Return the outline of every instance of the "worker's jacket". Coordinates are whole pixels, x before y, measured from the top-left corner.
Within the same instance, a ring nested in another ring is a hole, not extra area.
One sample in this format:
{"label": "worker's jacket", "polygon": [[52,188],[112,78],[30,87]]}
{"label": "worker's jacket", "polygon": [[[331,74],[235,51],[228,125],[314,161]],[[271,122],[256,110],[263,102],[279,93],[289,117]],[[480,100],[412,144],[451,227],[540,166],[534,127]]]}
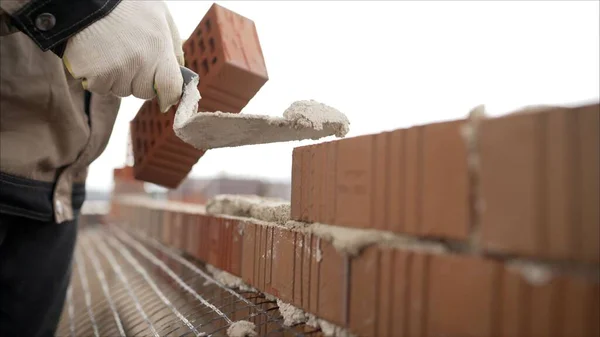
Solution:
{"label": "worker's jacket", "polygon": [[25,0],[9,1],[1,0],[0,25],[0,84],[0,213],[59,223],[74,219],[85,198],[85,181],[89,164],[102,153],[108,142],[121,100],[113,96],[101,96],[84,91],[81,82],[75,79],[66,71],[61,58],[68,38],[102,17],[115,7],[118,1],[112,0]]}

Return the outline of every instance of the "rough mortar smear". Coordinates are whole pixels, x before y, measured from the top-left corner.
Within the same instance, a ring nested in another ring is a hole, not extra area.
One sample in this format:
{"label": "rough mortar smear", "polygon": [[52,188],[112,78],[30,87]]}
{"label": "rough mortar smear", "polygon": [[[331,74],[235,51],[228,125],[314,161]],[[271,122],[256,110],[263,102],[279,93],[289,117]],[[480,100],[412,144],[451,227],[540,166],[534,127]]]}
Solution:
{"label": "rough mortar smear", "polygon": [[195,75],[184,87],[182,97],[180,101],[174,117],[173,127],[176,134],[178,129],[182,126],[197,112],[198,108],[198,104],[201,97],[198,89],[199,77]]}
{"label": "rough mortar smear", "polygon": [[284,319],[284,325],[288,326],[292,326],[297,324],[306,322],[308,319],[308,317],[303,310],[277,299],[277,303],[279,310],[281,314]]}
{"label": "rough mortar smear", "polygon": [[530,284],[536,286],[542,286],[549,283],[553,279],[555,275],[551,268],[522,261],[515,261],[507,265],[507,268],[521,274],[524,279]]}
{"label": "rough mortar smear", "polygon": [[324,336],[328,337],[332,336],[345,337],[354,337],[354,335],[342,328],[305,312],[301,309],[277,299],[276,299],[279,310],[284,320],[284,325],[291,326],[302,323],[305,323],[310,326],[316,328],[320,328]]}
{"label": "rough mortar smear", "polygon": [[185,142],[199,149],[209,149],[300,140],[310,139],[314,140],[329,136],[343,137],[348,133],[350,122],[344,114],[337,110],[324,104],[311,100],[295,102],[283,113],[283,117],[245,114],[237,114],[222,112],[196,112],[192,103],[183,100],[200,96],[193,93],[185,93],[176,114],[173,126],[175,134]]}
{"label": "rough mortar smear", "polygon": [[225,271],[219,269],[211,265],[206,264],[206,269],[212,274],[215,280],[223,285],[223,286],[234,289],[238,289],[242,291],[257,292],[255,289],[249,286],[240,278]]}
{"label": "rough mortar smear", "polygon": [[226,215],[252,218],[263,221],[272,222],[283,225],[290,220],[290,203],[282,199],[260,197],[255,195],[218,195],[207,202],[205,211],[209,214]]}
{"label": "rough mortar smear", "polygon": [[320,328],[324,336],[329,337],[353,337],[357,336],[347,330],[317,317],[311,314],[307,314],[308,318],[306,324],[312,327]]}
{"label": "rough mortar smear", "polygon": [[257,326],[253,323],[245,320],[241,320],[232,323],[227,330],[227,335],[230,337],[253,337],[257,336],[257,332],[255,330]]}
{"label": "rough mortar smear", "polygon": [[297,128],[304,127],[311,128],[315,130],[322,130],[329,124],[333,124],[337,126],[336,132],[334,134],[338,137],[344,137],[349,131],[349,125],[350,123],[346,116],[337,110],[331,107],[313,100],[306,100],[302,101],[295,101],[290,107],[284,111],[283,116],[286,120],[292,121]]}

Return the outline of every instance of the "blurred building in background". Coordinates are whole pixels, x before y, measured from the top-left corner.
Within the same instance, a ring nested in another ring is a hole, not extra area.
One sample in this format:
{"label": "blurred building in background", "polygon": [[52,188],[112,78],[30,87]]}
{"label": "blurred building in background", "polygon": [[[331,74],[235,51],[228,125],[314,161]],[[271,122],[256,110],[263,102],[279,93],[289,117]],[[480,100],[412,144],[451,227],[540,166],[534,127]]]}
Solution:
{"label": "blurred building in background", "polygon": [[291,186],[289,183],[273,182],[256,179],[247,179],[221,176],[209,179],[188,178],[176,189],[167,191],[167,198],[171,200],[175,200],[187,202],[202,203],[211,198],[217,195],[224,194],[238,194],[255,195],[290,200],[291,190]]}

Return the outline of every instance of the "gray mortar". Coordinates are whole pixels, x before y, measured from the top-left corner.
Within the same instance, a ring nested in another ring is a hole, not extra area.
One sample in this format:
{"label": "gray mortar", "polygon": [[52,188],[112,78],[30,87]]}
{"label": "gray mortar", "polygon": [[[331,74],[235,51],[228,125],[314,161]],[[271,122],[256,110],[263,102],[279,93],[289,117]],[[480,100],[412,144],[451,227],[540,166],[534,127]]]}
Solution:
{"label": "gray mortar", "polygon": [[254,323],[244,320],[240,320],[232,323],[227,330],[227,335],[230,337],[253,337],[257,336],[256,327]]}
{"label": "gray mortar", "polygon": [[208,214],[227,215],[239,217],[245,217],[259,219],[263,221],[272,222],[283,225],[290,219],[290,204],[285,200],[273,198],[264,198],[253,195],[219,195],[209,200],[206,205],[206,211]]}
{"label": "gray mortar", "polygon": [[264,198],[257,196],[251,196],[221,195],[208,200],[206,208],[207,212],[214,215],[231,217],[243,220],[249,218],[257,220],[262,224],[269,226],[283,227],[290,230],[311,234],[320,239],[330,242],[338,252],[352,256],[358,255],[363,248],[374,245],[396,248],[402,248],[437,253],[445,251],[443,245],[435,243],[425,243],[417,239],[404,237],[393,233],[379,230],[349,228],[318,223],[309,224],[290,220],[290,204],[286,201],[276,199]]}

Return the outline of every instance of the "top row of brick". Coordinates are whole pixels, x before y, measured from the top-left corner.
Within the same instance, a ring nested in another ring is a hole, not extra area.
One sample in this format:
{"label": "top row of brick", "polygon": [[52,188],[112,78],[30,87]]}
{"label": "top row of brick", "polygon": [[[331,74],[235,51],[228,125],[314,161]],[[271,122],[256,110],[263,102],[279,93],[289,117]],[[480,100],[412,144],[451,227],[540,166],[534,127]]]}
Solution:
{"label": "top row of brick", "polygon": [[[296,148],[293,153],[292,180],[292,217],[298,221],[317,222],[356,228],[371,228],[416,236],[472,243],[490,252],[553,259],[599,262],[600,234],[600,165],[600,106],[596,104],[574,108],[557,108],[544,111],[486,119],[481,123],[475,149],[470,153],[461,131],[468,121],[462,120],[420,126]],[[478,166],[469,165],[469,160],[479,162]]]}

